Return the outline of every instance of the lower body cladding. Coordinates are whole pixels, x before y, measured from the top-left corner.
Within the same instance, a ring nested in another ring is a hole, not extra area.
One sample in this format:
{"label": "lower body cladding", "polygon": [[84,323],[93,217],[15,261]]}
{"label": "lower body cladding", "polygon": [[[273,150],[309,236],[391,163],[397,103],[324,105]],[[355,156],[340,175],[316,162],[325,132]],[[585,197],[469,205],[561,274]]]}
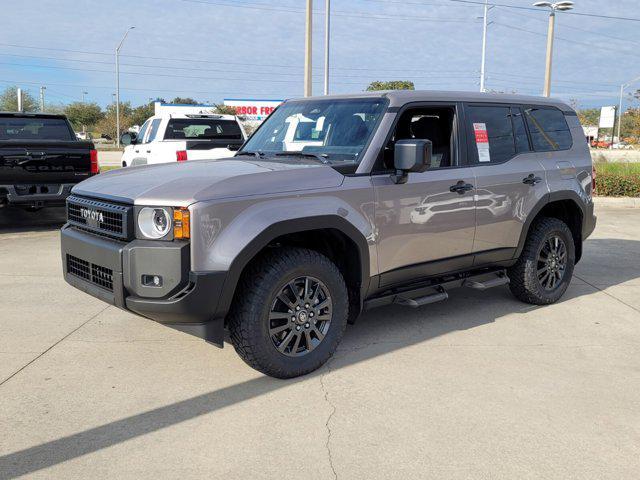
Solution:
{"label": "lower body cladding", "polygon": [[224,315],[215,315],[226,276],[225,272],[198,273],[190,271],[189,243],[136,240],[126,243],[97,236],[66,225],[61,232],[61,248],[64,277],[69,284],[95,297],[125,310],[130,311],[170,327],[197,336],[222,348],[224,338]]}
{"label": "lower body cladding", "polygon": [[0,185],[0,206],[6,205],[10,205],[28,208],[39,208],[47,206],[64,206],[66,198],[70,195],[70,191],[75,184],[27,183],[23,184],[7,185]]}

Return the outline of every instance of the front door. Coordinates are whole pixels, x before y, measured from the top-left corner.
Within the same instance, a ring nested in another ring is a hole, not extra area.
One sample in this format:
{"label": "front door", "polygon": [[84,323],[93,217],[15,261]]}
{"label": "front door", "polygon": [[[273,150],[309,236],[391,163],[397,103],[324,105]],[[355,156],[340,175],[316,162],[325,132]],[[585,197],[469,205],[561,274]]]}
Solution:
{"label": "front door", "polygon": [[384,287],[407,282],[442,273],[469,268],[473,264],[472,252],[475,228],[475,179],[472,169],[464,165],[465,150],[459,141],[458,109],[456,105],[439,105],[435,106],[411,108],[402,113],[386,151],[385,160],[387,169],[393,164],[393,144],[402,138],[430,139],[433,144],[433,157],[431,167],[424,173],[410,173],[406,184],[394,184],[389,174],[373,175],[373,182],[376,198],[376,221],[380,286]]}

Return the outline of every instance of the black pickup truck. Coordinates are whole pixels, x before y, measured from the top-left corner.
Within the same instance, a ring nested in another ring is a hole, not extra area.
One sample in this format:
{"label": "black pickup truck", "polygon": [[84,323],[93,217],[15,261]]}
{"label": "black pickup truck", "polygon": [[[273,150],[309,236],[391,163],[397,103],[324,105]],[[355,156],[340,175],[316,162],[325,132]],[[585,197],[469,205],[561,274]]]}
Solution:
{"label": "black pickup truck", "polygon": [[99,172],[96,150],[92,142],[78,140],[68,119],[63,115],[35,113],[0,112],[0,207],[10,205],[32,210],[48,206],[62,206],[74,185],[83,180]]}

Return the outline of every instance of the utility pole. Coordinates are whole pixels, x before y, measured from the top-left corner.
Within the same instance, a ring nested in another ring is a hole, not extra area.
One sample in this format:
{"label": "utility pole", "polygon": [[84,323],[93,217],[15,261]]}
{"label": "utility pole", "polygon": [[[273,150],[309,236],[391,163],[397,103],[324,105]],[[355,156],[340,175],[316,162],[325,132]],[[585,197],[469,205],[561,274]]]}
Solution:
{"label": "utility pole", "polygon": [[41,112],[44,112],[45,110],[45,94],[46,86],[41,86],[40,89],[40,108]]}
{"label": "utility pole", "polygon": [[23,112],[23,99],[22,90],[21,88],[17,88],[16,92],[17,96],[17,111],[19,112]]}
{"label": "utility pole", "polygon": [[122,46],[129,32],[136,27],[130,26],[126,31],[120,42],[116,48],[115,52],[116,74],[116,138],[117,146],[120,147],[120,99],[119,76],[119,53]]}
{"label": "utility pole", "polygon": [[480,92],[485,92],[485,74],[486,52],[487,28],[488,26],[487,19],[488,21],[488,11],[489,9],[488,0],[485,0],[484,8],[483,21],[483,26],[482,49],[481,69],[480,78]]}
{"label": "utility pole", "polygon": [[312,16],[313,0],[307,0],[306,7],[306,16],[305,39],[305,63],[304,86],[304,96],[308,97],[312,95],[312,89],[313,85],[312,82]]}
{"label": "utility pole", "polygon": [[89,94],[87,93],[89,92],[83,91],[82,94],[82,103],[85,103],[85,95]]}
{"label": "utility pole", "polygon": [[330,4],[331,0],[325,0],[325,53],[324,76],[324,95],[329,95],[329,69],[330,47]]}
{"label": "utility pole", "polygon": [[555,12],[571,10],[574,4],[572,1],[561,1],[554,3],[547,1],[541,1],[533,4],[533,6],[538,7],[549,8],[550,10],[548,31],[547,40],[546,63],[545,74],[545,82],[543,94],[546,98],[550,96],[551,88],[551,76],[552,66],[553,46],[555,22]]}

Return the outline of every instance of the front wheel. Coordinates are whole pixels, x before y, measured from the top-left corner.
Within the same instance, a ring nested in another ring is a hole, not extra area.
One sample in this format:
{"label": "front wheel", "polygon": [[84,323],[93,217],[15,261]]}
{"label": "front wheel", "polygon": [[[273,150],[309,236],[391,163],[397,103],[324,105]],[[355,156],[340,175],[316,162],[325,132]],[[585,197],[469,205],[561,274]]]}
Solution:
{"label": "front wheel", "polygon": [[248,365],[268,375],[279,378],[290,378],[306,374],[319,368],[331,357],[340,341],[347,322],[348,310],[348,292],[343,278],[337,267],[325,256],[315,251],[301,248],[282,248],[270,252],[251,265],[239,282],[230,314],[228,325],[232,342],[237,352]]}
{"label": "front wheel", "polygon": [[575,246],[571,231],[565,223],[555,218],[543,218],[536,221],[531,227],[521,255],[516,264],[509,269],[510,289],[517,298],[527,303],[538,305],[542,305],[554,303],[564,294],[571,280],[575,262]]}

